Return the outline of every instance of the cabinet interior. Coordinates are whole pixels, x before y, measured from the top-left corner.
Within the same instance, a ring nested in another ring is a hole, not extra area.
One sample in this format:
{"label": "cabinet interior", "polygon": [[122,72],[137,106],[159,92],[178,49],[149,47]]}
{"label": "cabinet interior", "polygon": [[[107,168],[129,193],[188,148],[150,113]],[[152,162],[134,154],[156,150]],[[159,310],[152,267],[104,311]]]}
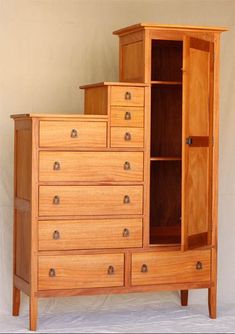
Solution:
{"label": "cabinet interior", "polygon": [[182,59],[183,43],[179,41],[152,40],[151,79],[151,150],[150,193],[150,244],[170,244],[168,245],[181,243],[181,185],[182,129]]}

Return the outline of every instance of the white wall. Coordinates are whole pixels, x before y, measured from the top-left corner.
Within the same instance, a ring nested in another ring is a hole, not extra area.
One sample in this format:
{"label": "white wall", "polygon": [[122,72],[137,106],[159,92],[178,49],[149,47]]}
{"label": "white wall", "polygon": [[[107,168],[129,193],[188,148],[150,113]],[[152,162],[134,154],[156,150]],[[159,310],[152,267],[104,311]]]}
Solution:
{"label": "white wall", "polygon": [[[17,113],[82,113],[83,99],[78,85],[98,81],[118,81],[118,38],[111,33],[116,29],[140,22],[151,22],[175,24],[206,25],[215,25],[228,26],[230,31],[222,35],[221,54],[221,107],[220,140],[219,225],[219,300],[223,302],[233,302],[235,295],[234,283],[235,271],[235,263],[233,257],[235,250],[235,223],[234,219],[235,197],[235,141],[234,137],[235,125],[235,68],[234,64],[235,54],[235,1],[231,0],[94,0],[0,0],[0,150],[0,273],[0,313],[9,313],[11,308],[12,252],[13,147],[13,122],[8,116]],[[206,301],[206,293],[193,292],[191,302]],[[53,301],[44,301],[48,307],[53,310],[54,305]]]}

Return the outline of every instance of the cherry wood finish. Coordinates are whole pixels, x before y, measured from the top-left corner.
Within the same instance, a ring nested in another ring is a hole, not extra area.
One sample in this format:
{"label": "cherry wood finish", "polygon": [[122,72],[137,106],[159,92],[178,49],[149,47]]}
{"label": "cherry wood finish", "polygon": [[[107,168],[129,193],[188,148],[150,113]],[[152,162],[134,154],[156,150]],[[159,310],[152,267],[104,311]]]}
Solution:
{"label": "cherry wood finish", "polygon": [[227,29],[215,27],[172,26],[148,24],[138,24],[115,32],[120,38],[120,82],[105,82],[80,87],[85,90],[85,115],[66,115],[26,114],[14,115],[15,125],[15,154],[13,268],[13,316],[19,315],[21,291],[29,296],[30,330],[37,330],[38,298],[98,294],[180,290],[182,306],[187,306],[189,289],[207,288],[210,318],[216,318],[217,261],[218,150],[219,88],[219,47],[220,33]]}

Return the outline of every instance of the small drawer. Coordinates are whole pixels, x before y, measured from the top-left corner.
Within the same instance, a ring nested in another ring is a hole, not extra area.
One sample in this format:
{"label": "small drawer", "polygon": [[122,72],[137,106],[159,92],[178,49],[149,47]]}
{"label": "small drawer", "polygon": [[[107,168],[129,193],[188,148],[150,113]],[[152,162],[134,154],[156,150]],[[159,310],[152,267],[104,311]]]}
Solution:
{"label": "small drawer", "polygon": [[143,127],[144,125],[144,108],[142,107],[111,107],[111,126],[133,127]]}
{"label": "small drawer", "polygon": [[121,147],[126,148],[130,147],[135,148],[143,148],[144,144],[144,132],[143,128],[128,128],[116,127],[112,127],[111,130],[111,147]]}
{"label": "small drawer", "polygon": [[75,216],[84,215],[88,216],[93,215],[127,215],[125,214],[135,215],[142,214],[143,185],[123,186],[90,186],[39,186],[39,216]]}
{"label": "small drawer", "polygon": [[156,252],[134,253],[132,255],[132,285],[135,286],[140,285],[163,284],[188,283],[193,282],[195,283],[200,282],[210,282],[210,264],[211,254],[210,250],[196,251],[179,252],[181,251],[173,252]]}
{"label": "small drawer", "polygon": [[138,87],[116,86],[112,86],[111,89],[111,105],[114,106],[144,106],[144,88],[142,87]]}
{"label": "small drawer", "polygon": [[60,250],[83,249],[123,248],[142,247],[142,219],[93,219],[91,220],[61,220],[39,221],[39,250]]}
{"label": "small drawer", "polygon": [[89,182],[98,181],[102,182],[123,181],[143,181],[143,152],[64,152],[51,152],[41,151],[39,155],[39,181],[82,181]]}
{"label": "small drawer", "polygon": [[106,147],[107,126],[106,122],[79,121],[78,121],[40,121],[40,130],[39,145],[42,147],[69,147],[71,148],[76,147],[80,148],[81,147]]}
{"label": "small drawer", "polygon": [[115,287],[124,285],[124,253],[119,253],[117,254],[103,254],[81,255],[63,255],[43,256],[39,256],[39,265],[38,288],[40,290],[62,289],[83,288]]}

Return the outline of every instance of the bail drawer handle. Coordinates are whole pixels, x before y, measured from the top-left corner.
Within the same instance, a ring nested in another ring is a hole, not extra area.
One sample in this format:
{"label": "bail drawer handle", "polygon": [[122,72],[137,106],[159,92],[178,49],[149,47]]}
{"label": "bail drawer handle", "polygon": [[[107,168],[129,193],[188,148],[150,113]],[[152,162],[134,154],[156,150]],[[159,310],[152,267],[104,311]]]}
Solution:
{"label": "bail drawer handle", "polygon": [[78,131],[76,129],[72,129],[71,134],[71,138],[77,138],[78,136]]}
{"label": "bail drawer handle", "polygon": [[53,239],[55,240],[59,240],[60,238],[60,232],[57,230],[56,229],[53,233]]}
{"label": "bail drawer handle", "polygon": [[202,262],[198,261],[196,264],[196,269],[198,270],[202,270],[203,268]]}
{"label": "bail drawer handle", "polygon": [[131,94],[128,90],[125,94],[125,99],[127,100],[131,100]]}
{"label": "bail drawer handle", "polygon": [[53,201],[54,206],[55,205],[59,205],[60,203],[60,197],[56,195],[55,197],[54,195]]}
{"label": "bail drawer handle", "polygon": [[114,275],[115,271],[113,266],[109,266],[107,272],[108,275]]}
{"label": "bail drawer handle", "polygon": [[124,164],[123,168],[125,169],[123,170],[130,170],[131,168],[130,164],[127,160]]}
{"label": "bail drawer handle", "polygon": [[124,136],[125,141],[130,141],[131,139],[131,134],[128,132],[126,132]]}
{"label": "bail drawer handle", "polygon": [[55,277],[56,276],[56,272],[54,268],[50,268],[49,273],[49,277]]}
{"label": "bail drawer handle", "polygon": [[130,197],[127,195],[125,195],[123,201],[124,204],[129,204],[130,202]]}
{"label": "bail drawer handle", "polygon": [[53,167],[54,170],[60,170],[60,162],[56,161],[55,160]]}
{"label": "bail drawer handle", "polygon": [[124,116],[125,120],[131,120],[131,113],[127,111],[125,114],[125,118]]}
{"label": "bail drawer handle", "polygon": [[125,228],[124,227],[123,233],[123,237],[129,237],[130,236],[130,232],[129,229]]}
{"label": "bail drawer handle", "polygon": [[148,272],[148,268],[146,264],[143,264],[141,268],[141,272],[143,273],[147,273]]}

